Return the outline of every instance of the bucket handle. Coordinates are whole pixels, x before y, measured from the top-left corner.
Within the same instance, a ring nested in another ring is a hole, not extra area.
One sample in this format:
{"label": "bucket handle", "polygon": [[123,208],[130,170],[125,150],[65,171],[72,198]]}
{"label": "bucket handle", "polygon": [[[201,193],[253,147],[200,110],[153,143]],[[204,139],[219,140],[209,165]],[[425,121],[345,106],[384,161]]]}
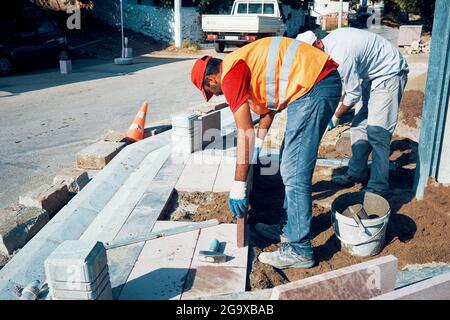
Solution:
{"label": "bucket handle", "polygon": [[361,242],[357,243],[346,240],[339,236],[339,235],[336,230],[335,221],[335,220],[332,213],[331,217],[331,221],[333,228],[334,233],[339,240],[345,244],[350,245],[356,246],[368,243],[370,242],[378,236],[383,230],[387,225],[388,221],[384,221],[383,224],[383,226],[373,235],[369,238]]}

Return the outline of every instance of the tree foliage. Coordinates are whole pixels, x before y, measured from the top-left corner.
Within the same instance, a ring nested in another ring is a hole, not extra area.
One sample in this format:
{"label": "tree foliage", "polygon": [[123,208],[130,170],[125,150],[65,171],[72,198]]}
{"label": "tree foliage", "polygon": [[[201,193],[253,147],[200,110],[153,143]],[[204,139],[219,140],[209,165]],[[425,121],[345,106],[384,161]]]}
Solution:
{"label": "tree foliage", "polygon": [[385,9],[390,12],[401,12],[419,14],[425,18],[431,18],[434,13],[435,4],[435,0],[385,0]]}

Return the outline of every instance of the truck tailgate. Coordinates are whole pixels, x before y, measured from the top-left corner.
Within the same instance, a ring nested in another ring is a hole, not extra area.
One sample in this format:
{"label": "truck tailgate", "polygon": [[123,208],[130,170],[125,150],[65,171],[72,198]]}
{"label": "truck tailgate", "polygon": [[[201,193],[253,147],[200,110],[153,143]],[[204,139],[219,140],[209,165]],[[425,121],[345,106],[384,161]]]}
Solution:
{"label": "truck tailgate", "polygon": [[202,28],[204,32],[239,33],[277,33],[280,29],[282,25],[281,19],[277,17],[272,17],[253,15],[237,16],[239,15],[202,15]]}

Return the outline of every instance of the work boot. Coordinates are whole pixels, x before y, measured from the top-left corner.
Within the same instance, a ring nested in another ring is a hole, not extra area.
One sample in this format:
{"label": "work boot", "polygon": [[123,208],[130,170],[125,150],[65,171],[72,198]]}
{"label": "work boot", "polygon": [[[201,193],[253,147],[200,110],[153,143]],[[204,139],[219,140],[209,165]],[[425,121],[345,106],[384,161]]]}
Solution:
{"label": "work boot", "polygon": [[287,236],[282,232],[282,228],[279,224],[274,224],[270,225],[262,223],[258,223],[255,225],[255,229],[258,234],[268,239],[276,241],[283,243],[287,242]]}
{"label": "work boot", "polygon": [[309,268],[313,267],[315,263],[314,259],[308,259],[297,254],[293,248],[289,244],[285,243],[279,250],[272,252],[263,252],[258,256],[258,260],[263,263],[268,264],[278,269],[293,268]]}
{"label": "work boot", "polygon": [[332,177],[332,182],[340,186],[348,186],[354,184],[358,182],[361,182],[368,178],[364,177],[360,178],[361,177],[355,177],[345,173],[345,174]]}

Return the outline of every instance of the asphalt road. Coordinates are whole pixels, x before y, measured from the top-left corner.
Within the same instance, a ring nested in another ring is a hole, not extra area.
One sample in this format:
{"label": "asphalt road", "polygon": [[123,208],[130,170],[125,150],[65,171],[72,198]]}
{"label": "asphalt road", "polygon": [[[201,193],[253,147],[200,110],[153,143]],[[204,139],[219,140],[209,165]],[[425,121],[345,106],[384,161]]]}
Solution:
{"label": "asphalt road", "polygon": [[203,102],[201,95],[190,82],[190,72],[193,62],[192,58],[138,57],[138,63],[128,66],[117,66],[106,60],[78,60],[73,62],[74,73],[61,75],[58,68],[39,70],[0,78],[0,207],[17,202],[20,195],[44,183],[51,183],[54,176],[61,168],[74,166],[75,154],[84,147],[99,139],[108,130],[116,130],[125,131],[131,123],[141,104],[147,98],[149,102],[149,112],[147,116],[147,124],[156,123],[170,123],[170,115]]}

